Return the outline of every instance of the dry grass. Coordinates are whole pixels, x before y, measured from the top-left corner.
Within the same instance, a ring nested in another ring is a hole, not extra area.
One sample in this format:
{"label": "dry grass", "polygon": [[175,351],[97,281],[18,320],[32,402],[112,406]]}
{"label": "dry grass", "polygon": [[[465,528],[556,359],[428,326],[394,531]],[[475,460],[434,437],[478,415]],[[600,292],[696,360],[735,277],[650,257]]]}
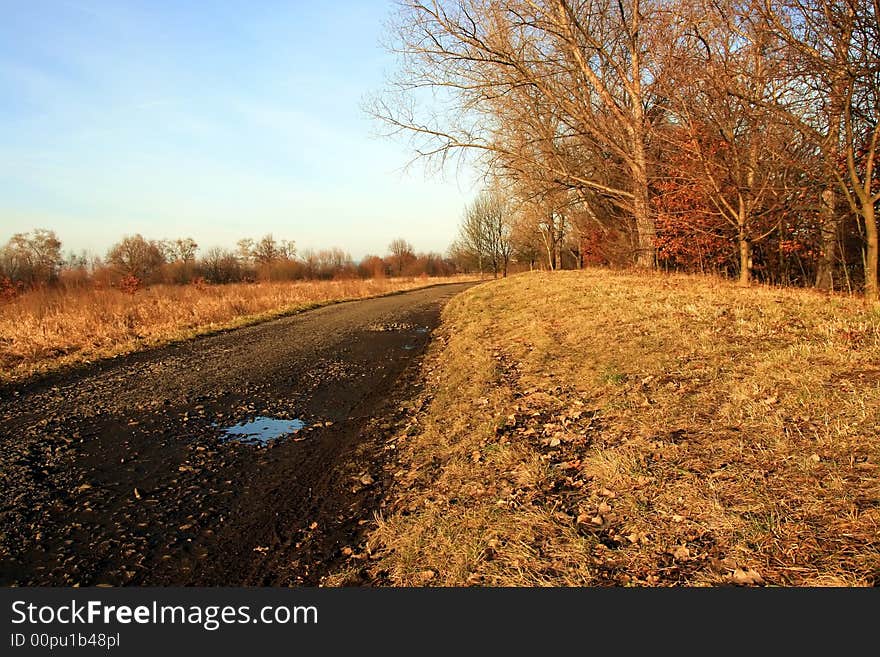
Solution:
{"label": "dry grass", "polygon": [[397,278],[389,279],[233,284],[218,286],[180,286],[158,285],[129,295],[114,289],[50,289],[33,291],[0,306],[0,380],[15,380],[73,363],[87,362],[205,333],[247,324],[337,301],[371,297],[460,279]]}
{"label": "dry grass", "polygon": [[[522,275],[480,286],[454,299],[446,309],[439,340],[427,362],[427,407],[411,430],[396,438],[395,498],[369,538],[370,570],[375,582],[397,585],[680,585],[761,584],[791,586],[830,585],[877,585],[880,579],[880,314],[856,299],[825,296],[809,291],[738,287],[703,277],[640,275],[593,271]],[[345,583],[345,572],[327,583]]]}

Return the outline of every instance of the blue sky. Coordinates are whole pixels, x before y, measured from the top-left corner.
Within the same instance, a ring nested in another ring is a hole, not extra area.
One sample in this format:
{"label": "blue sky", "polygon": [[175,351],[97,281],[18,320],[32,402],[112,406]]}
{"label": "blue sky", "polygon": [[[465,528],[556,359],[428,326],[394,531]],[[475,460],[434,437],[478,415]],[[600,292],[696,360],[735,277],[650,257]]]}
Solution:
{"label": "blue sky", "polygon": [[391,239],[403,236],[419,250],[444,251],[454,236],[463,206],[474,193],[471,175],[450,170],[442,177],[426,173],[421,163],[402,171],[412,154],[405,144],[376,137],[381,128],[361,110],[363,99],[381,87],[384,73],[394,67],[394,60],[379,44],[392,5],[380,0],[319,2],[57,1],[0,0],[3,18],[0,24],[0,243],[15,233],[38,228],[54,228],[67,250],[87,249],[99,255],[123,235],[138,232],[149,238],[194,237],[201,247],[231,246],[241,237],[272,233],[276,238],[295,239],[300,249],[339,246],[358,258],[367,253],[384,253]]}

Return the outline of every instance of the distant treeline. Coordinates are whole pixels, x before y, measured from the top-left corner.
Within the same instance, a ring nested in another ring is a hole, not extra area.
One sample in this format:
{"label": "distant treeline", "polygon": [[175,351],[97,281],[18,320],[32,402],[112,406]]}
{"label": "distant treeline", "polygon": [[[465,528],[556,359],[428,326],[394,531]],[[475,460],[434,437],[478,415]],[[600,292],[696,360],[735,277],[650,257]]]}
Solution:
{"label": "distant treeline", "polygon": [[405,239],[396,239],[390,244],[386,256],[368,255],[356,263],[348,253],[336,248],[298,252],[293,240],[276,240],[270,233],[257,240],[249,238],[240,239],[235,249],[216,247],[200,252],[199,245],[191,238],[149,240],[138,234],[127,236],[111,247],[103,258],[85,253],[63,253],[61,242],[52,230],[36,229],[29,233],[17,233],[0,249],[0,293],[7,298],[34,287],[55,285],[113,287],[132,292],[141,287],[154,284],[219,284],[241,282],[430,276],[447,276],[458,272],[454,262],[437,253],[417,253]]}

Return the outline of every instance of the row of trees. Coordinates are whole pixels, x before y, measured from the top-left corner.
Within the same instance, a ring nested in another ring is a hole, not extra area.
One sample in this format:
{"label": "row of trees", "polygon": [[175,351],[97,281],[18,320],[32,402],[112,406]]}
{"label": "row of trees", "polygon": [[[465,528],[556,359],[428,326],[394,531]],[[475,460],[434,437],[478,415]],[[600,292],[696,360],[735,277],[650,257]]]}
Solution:
{"label": "row of trees", "polygon": [[455,273],[455,264],[436,253],[416,253],[411,244],[402,239],[393,240],[385,257],[369,255],[356,264],[349,254],[337,248],[298,253],[293,240],[277,240],[270,234],[258,240],[247,238],[239,240],[235,249],[212,248],[200,255],[198,244],[191,238],[168,240],[149,240],[138,234],[125,237],[110,248],[103,259],[75,253],[63,254],[61,242],[52,230],[38,229],[28,233],[15,234],[0,251],[0,279],[5,297],[32,287],[59,283],[122,286],[132,289],[154,283],[188,283],[199,280],[213,284],[263,280],[282,280],[385,277],[390,276],[445,276]]}
{"label": "row of trees", "polygon": [[[413,139],[418,155],[443,161],[456,151],[476,153],[492,186],[502,188],[524,227],[518,233],[540,237],[550,267],[557,267],[573,252],[576,261],[728,272],[747,284],[753,276],[782,283],[814,284],[825,289],[861,283],[868,297],[878,298],[876,206],[880,197],[876,158],[880,126],[880,10],[873,0],[405,0],[394,18],[392,39],[402,67],[371,108],[376,116]],[[484,250],[469,242],[467,220],[455,249]]]}
{"label": "row of trees", "polygon": [[449,251],[450,256],[462,268],[469,271],[477,271],[481,274],[489,269],[497,279],[498,275],[507,276],[512,254],[513,244],[512,240],[513,224],[510,205],[506,197],[497,190],[483,192],[466,208],[457,239],[452,244]]}
{"label": "row of trees", "polygon": [[523,211],[523,205],[504,190],[496,186],[481,192],[465,209],[456,238],[449,248],[449,257],[459,271],[467,272],[492,273],[494,277],[505,276],[513,270],[580,268],[587,264],[601,264],[609,261],[589,256],[594,250],[588,240],[590,233],[576,231],[563,213],[553,213],[541,218]]}

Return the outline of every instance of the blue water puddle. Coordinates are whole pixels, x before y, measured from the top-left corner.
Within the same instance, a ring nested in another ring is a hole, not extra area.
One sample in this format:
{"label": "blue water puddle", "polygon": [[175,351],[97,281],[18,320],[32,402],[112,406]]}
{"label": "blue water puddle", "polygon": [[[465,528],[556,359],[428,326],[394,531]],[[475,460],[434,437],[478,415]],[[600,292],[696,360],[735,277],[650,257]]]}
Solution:
{"label": "blue water puddle", "polygon": [[263,416],[258,416],[252,420],[231,426],[223,429],[223,441],[231,441],[260,446],[264,446],[278,439],[296,434],[308,426],[301,419],[282,419]]}
{"label": "blue water puddle", "polygon": [[426,327],[420,327],[416,328],[416,333],[423,334],[429,333],[428,332],[428,327],[424,326]]}

